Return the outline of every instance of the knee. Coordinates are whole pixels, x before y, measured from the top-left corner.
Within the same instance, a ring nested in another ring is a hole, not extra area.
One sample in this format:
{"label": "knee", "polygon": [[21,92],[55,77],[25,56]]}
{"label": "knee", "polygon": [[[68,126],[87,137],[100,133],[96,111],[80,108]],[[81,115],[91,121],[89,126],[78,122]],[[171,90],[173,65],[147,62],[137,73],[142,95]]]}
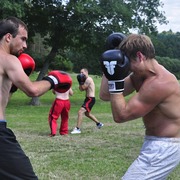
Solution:
{"label": "knee", "polygon": [[78,116],[81,116],[83,113],[84,112],[80,109],[78,112]]}
{"label": "knee", "polygon": [[85,114],[85,116],[89,117],[89,112],[86,111]]}

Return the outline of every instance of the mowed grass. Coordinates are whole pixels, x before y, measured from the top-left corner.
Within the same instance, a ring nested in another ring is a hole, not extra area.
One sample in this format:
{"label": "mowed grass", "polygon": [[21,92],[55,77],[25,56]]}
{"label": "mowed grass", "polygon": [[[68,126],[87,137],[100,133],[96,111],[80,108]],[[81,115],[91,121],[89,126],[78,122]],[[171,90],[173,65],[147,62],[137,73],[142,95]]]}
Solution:
{"label": "mowed grass", "polygon": [[[62,136],[58,135],[52,138],[48,137],[49,132],[48,117],[49,110],[54,99],[55,98],[51,91],[48,92],[40,97],[41,106],[30,106],[29,103],[31,99],[24,94],[19,90],[13,95],[9,103],[6,111],[9,128],[13,130],[24,151],[29,157],[32,163],[34,169],[40,180],[114,180],[119,179],[125,172],[129,166],[138,155],[143,141],[144,133],[144,127],[140,118],[136,120],[122,124],[118,124],[113,121],[111,112],[110,103],[101,101],[98,96],[99,92],[101,77],[89,75],[94,78],[96,86],[96,103],[91,112],[105,125],[101,130],[97,129],[94,122],[85,117],[84,116],[82,127],[82,134]],[[79,91],[76,79],[76,74],[71,74],[73,78],[73,86],[74,94],[71,98],[71,107],[69,123],[69,132],[75,127],[77,119],[77,113],[85,97],[85,93]],[[180,165],[169,177],[169,180],[180,180]],[[36,79],[37,75],[35,73],[31,76],[32,80]],[[60,124],[60,119],[57,123]]]}

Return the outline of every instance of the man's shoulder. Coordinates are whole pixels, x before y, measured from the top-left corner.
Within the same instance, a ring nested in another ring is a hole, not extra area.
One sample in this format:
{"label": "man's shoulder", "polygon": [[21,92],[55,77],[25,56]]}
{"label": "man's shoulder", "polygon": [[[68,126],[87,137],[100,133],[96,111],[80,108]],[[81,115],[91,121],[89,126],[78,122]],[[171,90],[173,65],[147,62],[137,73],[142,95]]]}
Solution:
{"label": "man's shoulder", "polygon": [[89,76],[88,76],[86,80],[88,82],[94,81],[93,80],[93,78]]}

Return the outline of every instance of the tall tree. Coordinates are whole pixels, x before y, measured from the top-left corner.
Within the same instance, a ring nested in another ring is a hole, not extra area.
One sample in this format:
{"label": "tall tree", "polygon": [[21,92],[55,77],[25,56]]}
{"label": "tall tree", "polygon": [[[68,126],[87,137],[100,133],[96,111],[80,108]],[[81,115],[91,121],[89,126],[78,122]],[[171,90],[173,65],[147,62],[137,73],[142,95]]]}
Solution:
{"label": "tall tree", "polygon": [[[40,33],[42,37],[46,36],[45,42],[51,49],[45,60],[44,65],[37,79],[40,80],[47,73],[49,65],[58,53],[67,54],[63,52],[69,50],[73,53],[72,63],[73,61],[76,65],[77,60],[81,65],[86,65],[94,71],[95,64],[98,70],[98,64],[97,59],[104,50],[104,44],[107,36],[114,31],[118,31],[127,34],[129,33],[131,29],[135,29],[142,33],[157,33],[157,27],[154,25],[158,22],[161,24],[166,22],[163,12],[159,11],[158,7],[164,5],[158,0],[66,0],[26,0],[23,7],[24,7],[25,16],[23,18],[28,25],[29,29],[29,36],[32,36],[36,33]],[[82,60],[81,57],[85,57]]]}

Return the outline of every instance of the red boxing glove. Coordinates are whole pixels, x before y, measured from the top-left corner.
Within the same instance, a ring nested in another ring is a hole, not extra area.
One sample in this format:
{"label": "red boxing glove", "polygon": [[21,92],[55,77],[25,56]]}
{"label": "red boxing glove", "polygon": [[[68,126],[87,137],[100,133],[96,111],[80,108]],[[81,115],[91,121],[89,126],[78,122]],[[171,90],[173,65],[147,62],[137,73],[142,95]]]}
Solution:
{"label": "red boxing glove", "polygon": [[20,60],[20,61],[25,73],[29,76],[34,70],[35,68],[35,62],[33,58],[27,54],[23,53],[17,58]]}
{"label": "red boxing glove", "polygon": [[[27,75],[28,76],[34,71],[35,67],[35,62],[32,57],[31,58],[28,54],[22,53],[18,58],[21,64],[23,69],[24,69],[24,71]],[[18,88],[16,86],[12,84],[12,86],[10,90],[10,93],[12,93],[16,92]]]}
{"label": "red boxing glove", "polygon": [[69,90],[72,84],[72,80],[70,76],[70,75],[65,72],[57,70],[53,70],[55,71],[51,71],[48,75],[49,76],[44,77],[43,80],[46,80],[50,82],[51,86],[50,90],[51,89],[53,88],[56,91],[60,93],[63,93]]}

